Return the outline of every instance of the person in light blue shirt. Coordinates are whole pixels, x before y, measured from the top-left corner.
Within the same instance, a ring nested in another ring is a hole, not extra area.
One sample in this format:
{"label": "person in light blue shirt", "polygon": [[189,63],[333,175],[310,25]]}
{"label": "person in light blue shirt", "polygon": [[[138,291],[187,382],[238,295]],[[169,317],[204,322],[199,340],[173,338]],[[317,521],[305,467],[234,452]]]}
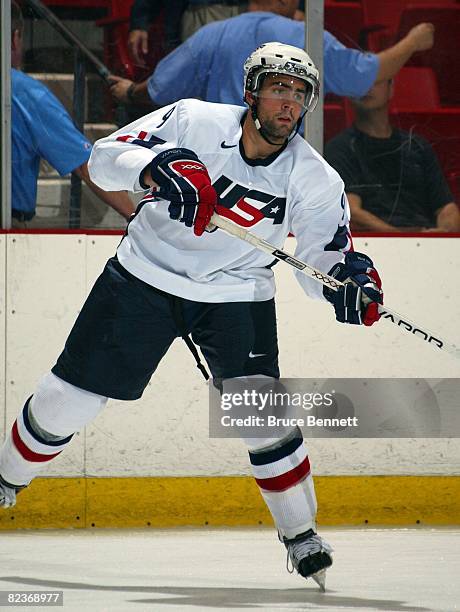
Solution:
{"label": "person in light blue shirt", "polygon": [[[151,77],[142,83],[135,84],[128,80],[114,77],[111,90],[115,98],[122,102],[150,101],[159,106],[165,105],[184,98],[194,97],[208,101],[243,105],[241,94],[244,59],[256,48],[264,43],[276,41],[304,48],[305,24],[292,19],[298,6],[298,0],[286,0],[280,3],[273,0],[251,0],[247,12],[235,17],[204,26],[160,62]],[[433,27],[429,24],[419,24],[402,40],[394,46],[377,54],[367,53],[345,47],[330,32],[324,31],[324,91],[351,97],[362,97],[376,81],[392,78],[411,56],[414,52],[429,49],[433,44]]]}
{"label": "person in light blue shirt", "polygon": [[162,12],[164,13],[164,48],[169,52],[207,23],[229,18],[244,12],[247,7],[247,0],[134,0],[130,14],[130,32],[128,38],[128,50],[132,59],[137,66],[146,66],[146,59],[149,55],[149,28],[155,22]]}
{"label": "person in light blue shirt", "polygon": [[62,176],[74,171],[97,196],[127,219],[134,211],[134,206],[127,193],[104,192],[90,180],[87,165],[91,153],[92,145],[75,126],[66,110],[61,103],[47,87],[19,70],[22,60],[22,43],[23,21],[19,6],[13,1],[11,7],[11,60],[12,64],[11,77],[11,124],[12,160],[12,225],[16,228],[25,228],[35,215],[40,158],[46,159]]}
{"label": "person in light blue shirt", "polygon": [[66,175],[88,161],[92,148],[90,142],[76,129],[64,107],[44,85],[18,70],[12,69],[11,73],[12,93],[12,201],[14,218],[29,220],[34,216],[35,210],[40,159],[44,157],[61,175]]}
{"label": "person in light blue shirt", "polygon": [[[208,101],[242,104],[241,85],[243,78],[242,66],[249,53],[262,44],[273,40],[303,48],[305,37],[304,23],[267,12],[248,12],[234,18],[206,25],[162,61],[148,81],[148,94],[157,105],[164,105],[171,102],[171,96],[201,98]],[[324,93],[332,92],[346,96],[360,96],[365,94],[375,81],[379,67],[377,56],[345,48],[330,32],[324,31]],[[177,80],[178,73],[183,76]]]}

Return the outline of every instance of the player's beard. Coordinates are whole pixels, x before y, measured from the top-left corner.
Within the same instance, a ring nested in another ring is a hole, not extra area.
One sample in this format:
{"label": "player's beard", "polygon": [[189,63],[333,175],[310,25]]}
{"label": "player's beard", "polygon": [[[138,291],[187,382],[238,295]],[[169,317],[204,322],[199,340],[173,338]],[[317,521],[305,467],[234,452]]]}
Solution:
{"label": "player's beard", "polygon": [[283,144],[290,135],[295,126],[295,122],[293,121],[289,124],[284,125],[280,125],[276,123],[276,119],[272,120],[268,119],[261,120],[261,125],[265,133],[271,141],[281,144]]}

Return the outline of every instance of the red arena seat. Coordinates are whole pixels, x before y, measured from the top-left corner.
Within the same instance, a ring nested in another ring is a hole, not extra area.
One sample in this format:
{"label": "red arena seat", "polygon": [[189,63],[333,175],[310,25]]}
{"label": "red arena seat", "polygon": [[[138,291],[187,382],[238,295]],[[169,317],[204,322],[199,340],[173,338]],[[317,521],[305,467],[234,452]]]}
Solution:
{"label": "red arena seat", "polygon": [[324,142],[328,142],[332,138],[348,127],[349,123],[346,116],[345,107],[342,102],[334,102],[332,103],[325,103],[324,108]]}
{"label": "red arena seat", "polygon": [[433,69],[425,67],[415,67],[409,66],[401,69],[395,78],[394,87],[394,94],[391,103],[391,111],[397,111],[398,109],[413,110],[426,110],[435,109],[440,107],[440,100],[436,76]]}
{"label": "red arena seat", "polygon": [[460,4],[446,4],[430,7],[413,3],[406,6],[402,13],[398,33],[398,39],[402,37],[416,24],[422,22],[429,22],[435,25],[435,44],[432,50],[417,54],[411,60],[410,65],[429,67],[433,69],[436,74],[439,85],[439,91],[442,105],[460,105],[460,71],[454,68],[458,63],[458,54],[460,35]]}
{"label": "red arena seat", "polygon": [[404,5],[403,0],[386,0],[383,2],[380,0],[363,0],[363,15],[365,31],[367,35],[362,43],[366,48],[372,51],[378,51],[390,45],[396,33],[399,24],[401,12]]}
{"label": "red arena seat", "polygon": [[127,41],[129,30],[129,20],[130,12],[133,0],[114,0],[110,2],[110,10],[108,16],[97,21],[97,25],[104,28],[104,61],[114,73],[133,79],[134,77],[134,65],[128,54]]}
{"label": "red arena seat", "polygon": [[128,48],[127,44],[129,31],[130,11],[134,0],[110,0],[110,11],[107,17],[96,21],[97,25],[104,28],[104,61],[111,69],[115,73],[137,81],[143,80],[152,73],[155,66],[165,54],[163,18],[163,11],[149,29],[149,51],[146,68],[136,67],[128,54]]}
{"label": "red arena seat", "polygon": [[[379,51],[387,47],[396,42],[402,14],[408,7],[429,10],[441,7],[459,7],[458,0],[362,0],[363,9],[364,27],[363,35],[366,34],[361,39],[361,45],[365,45],[364,38],[367,43],[366,48],[372,51]],[[424,21],[430,21],[430,19],[420,19],[417,23]]]}
{"label": "red arena seat", "polygon": [[364,24],[363,9],[360,2],[346,2],[338,0],[326,0],[325,7],[325,28],[340,40],[344,44],[349,47],[357,47],[359,42],[359,36]]}

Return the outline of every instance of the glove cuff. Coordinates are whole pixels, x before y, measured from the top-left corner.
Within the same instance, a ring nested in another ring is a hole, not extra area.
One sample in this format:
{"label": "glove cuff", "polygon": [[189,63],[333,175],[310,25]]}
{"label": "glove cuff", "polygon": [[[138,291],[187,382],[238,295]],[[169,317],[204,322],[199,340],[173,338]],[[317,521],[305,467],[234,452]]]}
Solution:
{"label": "glove cuff", "polygon": [[365,254],[354,251],[350,251],[346,253],[344,263],[347,268],[349,268],[349,275],[364,272],[369,268],[374,268],[374,264],[370,257]]}
{"label": "glove cuff", "polygon": [[[333,266],[327,274],[332,277],[341,282],[346,279],[350,275],[345,273],[346,268],[345,263],[339,262]],[[323,294],[326,300],[330,302],[330,303],[334,303],[334,297],[335,291],[329,287],[325,285],[323,288]]]}
{"label": "glove cuff", "polygon": [[168,188],[171,178],[166,169],[169,169],[169,164],[177,160],[185,160],[196,161],[201,163],[197,155],[191,150],[184,148],[167,149],[159,154],[150,162],[150,174],[153,180],[158,184],[160,188]]}
{"label": "glove cuff", "polygon": [[[332,267],[328,274],[337,280],[343,282],[349,278],[361,274],[366,274],[370,275],[369,269],[374,270],[374,265],[372,260],[365,254],[354,251],[350,251],[346,253],[344,262],[339,262]],[[325,286],[323,289],[323,294],[326,300],[334,304],[334,295],[335,291]]]}

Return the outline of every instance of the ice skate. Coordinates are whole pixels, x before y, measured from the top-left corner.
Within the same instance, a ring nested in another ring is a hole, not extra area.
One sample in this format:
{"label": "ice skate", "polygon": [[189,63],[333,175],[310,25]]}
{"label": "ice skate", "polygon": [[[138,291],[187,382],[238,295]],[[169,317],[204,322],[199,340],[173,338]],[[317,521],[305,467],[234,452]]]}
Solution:
{"label": "ice skate", "polygon": [[0,476],[0,507],[6,508],[13,507],[16,503],[16,488],[9,486],[9,483],[6,483]]}
{"label": "ice skate", "polygon": [[[332,565],[332,547],[327,543],[311,529],[289,540],[283,540],[287,550],[287,568],[290,573],[293,573],[294,569],[305,578],[311,577],[318,585],[323,592],[325,591],[326,575],[326,569]],[[289,565],[289,560],[292,565]]]}

